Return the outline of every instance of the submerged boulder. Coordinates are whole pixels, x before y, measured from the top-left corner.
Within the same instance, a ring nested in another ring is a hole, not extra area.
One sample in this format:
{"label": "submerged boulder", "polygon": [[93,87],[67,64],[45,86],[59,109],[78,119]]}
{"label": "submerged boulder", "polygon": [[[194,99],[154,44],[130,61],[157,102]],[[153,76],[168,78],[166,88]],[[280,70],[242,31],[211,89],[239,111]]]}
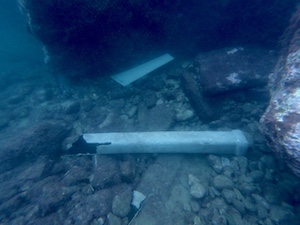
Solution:
{"label": "submerged boulder", "polygon": [[230,0],[201,1],[195,0],[188,1],[180,0],[173,1],[139,0],[126,1],[120,0],[95,0],[91,1],[79,0],[68,1],[58,0],[18,0],[20,7],[27,17],[29,31],[44,44],[45,61],[55,68],[70,76],[80,75],[99,76],[109,73],[127,69],[131,66],[144,62],[166,51],[176,54],[186,54],[193,55],[200,51],[237,43],[258,44],[270,46],[274,46],[282,32],[288,23],[288,19],[298,0],[289,0],[282,2],[272,0],[267,3],[259,1],[254,2]]}
{"label": "submerged boulder", "polygon": [[291,24],[287,29],[283,37],[283,48],[281,56],[279,59],[274,72],[270,77],[269,84],[270,85],[271,99],[269,105],[260,121],[261,125],[261,130],[266,137],[269,144],[277,155],[284,159],[289,167],[300,177],[300,41],[299,43],[300,37],[299,33],[300,27],[300,10],[298,10],[291,19]]}
{"label": "submerged boulder", "polygon": [[273,52],[262,48],[254,47],[236,47],[234,48],[228,48],[202,53],[197,56],[194,62],[194,65],[197,69],[197,73],[199,82],[203,95],[208,96],[220,95],[227,92],[231,92],[239,90],[246,90],[250,88],[255,88],[267,85],[268,80],[268,76],[274,67],[276,60],[276,54]]}

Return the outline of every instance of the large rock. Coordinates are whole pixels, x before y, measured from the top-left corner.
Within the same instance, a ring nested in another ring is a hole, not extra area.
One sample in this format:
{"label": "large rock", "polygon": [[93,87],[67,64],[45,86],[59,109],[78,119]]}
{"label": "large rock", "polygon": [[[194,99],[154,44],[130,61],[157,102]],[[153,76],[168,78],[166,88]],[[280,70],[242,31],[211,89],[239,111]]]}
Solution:
{"label": "large rock", "polygon": [[1,163],[0,171],[6,170],[16,165],[16,163],[20,163],[29,160],[33,160],[37,159],[40,155],[48,156],[53,158],[61,156],[63,142],[67,137],[70,131],[68,127],[60,121],[53,121],[51,122],[42,122],[38,124],[33,125],[26,129],[22,130],[18,132],[3,136],[0,139],[0,165]]}
{"label": "large rock", "polygon": [[291,24],[286,31],[283,40],[283,47],[282,54],[277,64],[274,72],[270,78],[271,99],[269,105],[261,119],[261,129],[266,137],[269,144],[277,155],[284,159],[289,167],[300,177],[300,45],[299,41],[300,17],[300,9],[295,14],[291,21]]}
{"label": "large rock", "polygon": [[78,0],[68,1],[46,0],[37,1],[31,0],[19,0],[20,7],[28,18],[28,28],[45,45],[45,61],[57,68],[71,70],[70,75],[86,74],[99,76],[114,69],[119,70],[126,68],[130,64],[135,65],[140,61],[166,51],[190,53],[194,54],[201,49],[206,49],[237,42],[274,45],[287,23],[289,16],[297,1],[291,0],[280,2],[272,0],[267,5],[260,1],[255,2],[230,0],[203,1],[193,0],[187,2],[183,0],[170,1],[144,0],[123,1],[119,0],[96,0],[92,1]]}
{"label": "large rock", "polygon": [[199,81],[203,94],[207,96],[217,95],[226,92],[230,92],[238,90],[242,90],[267,85],[269,73],[273,70],[275,63],[275,58],[277,56],[273,53],[261,48],[235,47],[237,48],[227,48],[204,53],[199,54],[196,58],[194,64],[198,71]]}

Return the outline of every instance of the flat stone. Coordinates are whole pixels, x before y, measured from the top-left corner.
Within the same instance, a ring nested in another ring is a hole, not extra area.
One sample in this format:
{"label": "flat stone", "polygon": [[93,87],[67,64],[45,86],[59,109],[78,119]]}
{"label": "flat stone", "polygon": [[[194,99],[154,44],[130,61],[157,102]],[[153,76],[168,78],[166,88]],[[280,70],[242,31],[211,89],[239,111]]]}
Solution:
{"label": "flat stone", "polygon": [[66,114],[75,114],[79,112],[80,110],[80,104],[81,103],[72,101],[68,101],[62,104],[63,110],[64,110]]}
{"label": "flat stone", "polygon": [[234,157],[234,160],[238,162],[240,172],[244,174],[247,172],[248,166],[248,159],[244,156],[237,156],[239,157]]}
{"label": "flat stone", "polygon": [[235,208],[236,209],[243,215],[244,215],[246,211],[245,212],[245,208],[243,202],[240,201],[236,199],[233,199],[232,204]]}
{"label": "flat stone", "polygon": [[220,197],[218,197],[214,199],[210,202],[211,204],[211,208],[216,209],[219,211],[221,211],[228,210],[230,206],[226,203],[224,199]]}
{"label": "flat stone", "polygon": [[109,225],[122,225],[122,220],[118,217],[115,215],[111,213],[109,213],[107,217],[108,221],[109,221]]}
{"label": "flat stone", "polygon": [[157,105],[149,110],[145,106],[141,105],[139,108],[139,116],[138,114],[139,120],[139,126],[141,131],[164,131],[169,130],[174,122],[174,114],[172,110],[164,104],[159,104],[161,105]]}
{"label": "flat stone", "polygon": [[257,182],[261,181],[264,177],[264,173],[262,171],[258,170],[254,170],[250,172],[249,176],[256,182]]}
{"label": "flat stone", "polygon": [[216,210],[213,211],[213,216],[211,220],[212,224],[225,225],[227,225],[227,221],[225,216],[224,215],[220,215],[220,213]]}
{"label": "flat stone", "polygon": [[130,119],[131,118],[136,115],[138,110],[137,106],[133,106],[127,111],[127,115]]}
{"label": "flat stone", "polygon": [[176,113],[175,117],[176,121],[185,121],[189,120],[195,116],[194,113],[194,111],[192,110],[177,110]]}
{"label": "flat stone", "polygon": [[217,190],[213,187],[211,187],[213,186],[209,187],[209,194],[211,198],[215,198],[216,196],[220,196],[221,194],[221,192]]}
{"label": "flat stone", "polygon": [[96,157],[97,163],[97,165],[92,174],[90,180],[93,187],[97,189],[107,188],[120,183],[121,181],[121,176],[119,168],[118,163],[114,158],[106,156],[98,155]]}
{"label": "flat stone", "polygon": [[90,172],[88,172],[85,168],[76,166],[73,167],[65,173],[64,177],[62,181],[63,184],[67,186],[74,185],[82,183],[89,183],[89,180]]}
{"label": "flat stone", "polygon": [[268,210],[270,209],[270,205],[266,200],[266,199],[261,196],[257,194],[252,194],[252,196],[256,202],[257,204],[261,205]]}
{"label": "flat stone", "polygon": [[222,194],[223,197],[228,204],[231,204],[232,203],[235,198],[236,200],[236,195],[234,191],[227,189],[223,189]]}
{"label": "flat stone", "polygon": [[150,108],[154,107],[156,104],[157,99],[156,94],[154,91],[149,90],[147,91],[143,94],[143,96],[144,102],[147,107]]}
{"label": "flat stone", "polygon": [[276,205],[280,204],[282,200],[282,197],[279,190],[277,185],[272,182],[266,182],[261,186],[264,198],[270,203]]}
{"label": "flat stone", "polygon": [[257,212],[258,217],[261,219],[266,219],[268,215],[268,210],[261,205],[260,204],[256,204]]}
{"label": "flat stone", "polygon": [[158,105],[151,109],[149,114],[148,121],[148,126],[149,130],[156,131],[162,131],[169,130],[171,127],[174,121],[174,112],[168,107],[164,104],[160,104],[162,105]]}
{"label": "flat stone", "polygon": [[191,205],[191,210],[196,213],[200,211],[200,207],[199,203],[195,200],[191,200],[190,207]]}
{"label": "flat stone", "polygon": [[117,193],[115,195],[112,202],[112,210],[113,214],[122,218],[122,217],[126,217],[130,211],[131,208],[130,203],[131,205],[132,195],[132,187],[128,185],[120,185],[122,186],[118,187]]}
{"label": "flat stone", "polygon": [[223,169],[221,157],[213,155],[208,155],[207,157],[208,163],[214,170],[215,172],[219,174],[221,173]]}
{"label": "flat stone", "polygon": [[246,198],[242,200],[242,201],[246,210],[248,210],[250,212],[255,213],[257,210],[256,205],[253,201],[253,200],[251,201],[249,197]]}
{"label": "flat stone", "polygon": [[232,180],[226,176],[222,175],[216,175],[218,176],[214,177],[213,182],[213,186],[218,190],[222,190],[226,188],[228,189],[232,189],[234,188],[234,184]]}
{"label": "flat stone", "polygon": [[294,216],[294,214],[291,210],[291,209],[285,207],[277,206],[272,206],[270,212],[269,216],[272,220],[274,222],[277,224],[288,224],[288,222],[292,220]]}
{"label": "flat stone", "polygon": [[233,207],[229,207],[224,214],[224,216],[225,216],[227,220],[229,225],[239,225],[244,224],[243,221],[242,217],[239,211],[238,211],[234,208]]}
{"label": "flat stone", "polygon": [[135,161],[133,157],[128,157],[123,161],[122,161],[119,163],[121,176],[122,181],[128,182],[132,182],[134,180],[136,173]]}
{"label": "flat stone", "polygon": [[207,188],[202,184],[201,184],[200,180],[193,175],[191,174],[189,174],[188,178],[188,182],[190,186],[190,194],[195,198],[199,199],[203,198],[206,194],[207,192]]}
{"label": "flat stone", "polygon": [[242,194],[243,193],[245,195],[249,195],[253,193],[254,193],[259,190],[257,185],[252,183],[241,183],[243,184],[239,185],[239,187],[238,187]]}
{"label": "flat stone", "polygon": [[274,225],[274,224],[270,218],[267,218],[264,220],[264,224],[267,225]]}

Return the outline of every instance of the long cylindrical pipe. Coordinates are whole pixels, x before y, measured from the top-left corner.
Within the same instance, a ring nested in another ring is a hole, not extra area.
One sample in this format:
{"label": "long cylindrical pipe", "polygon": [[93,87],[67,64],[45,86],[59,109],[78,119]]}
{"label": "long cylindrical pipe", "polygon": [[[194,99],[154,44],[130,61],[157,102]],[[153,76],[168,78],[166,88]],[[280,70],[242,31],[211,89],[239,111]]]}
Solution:
{"label": "long cylindrical pipe", "polygon": [[179,131],[157,132],[146,132],[112,133],[88,133],[83,135],[83,139],[89,144],[97,144],[97,154],[112,154],[135,153],[196,153],[219,154],[224,154],[245,155],[250,144],[241,130],[233,130],[231,131]]}

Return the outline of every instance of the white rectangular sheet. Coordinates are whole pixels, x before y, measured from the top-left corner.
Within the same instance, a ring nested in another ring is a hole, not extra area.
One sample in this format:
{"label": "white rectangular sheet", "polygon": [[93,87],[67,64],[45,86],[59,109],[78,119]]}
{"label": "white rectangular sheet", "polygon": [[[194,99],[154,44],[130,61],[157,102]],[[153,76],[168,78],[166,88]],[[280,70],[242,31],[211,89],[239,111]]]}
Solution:
{"label": "white rectangular sheet", "polygon": [[161,56],[147,62],[128,70],[115,75],[111,76],[112,79],[124,86],[126,86],[131,83],[147,74],[160,67],[173,60],[174,58],[169,54],[165,54]]}

